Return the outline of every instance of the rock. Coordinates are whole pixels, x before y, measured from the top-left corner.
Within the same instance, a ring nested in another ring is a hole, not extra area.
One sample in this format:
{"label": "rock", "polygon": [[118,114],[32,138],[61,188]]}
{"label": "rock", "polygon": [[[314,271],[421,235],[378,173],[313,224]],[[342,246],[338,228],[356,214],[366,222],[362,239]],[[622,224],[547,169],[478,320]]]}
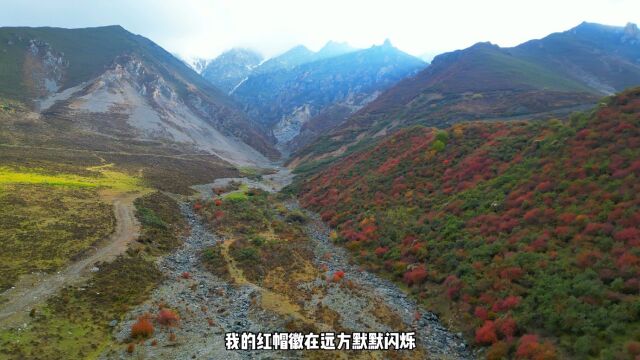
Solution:
{"label": "rock", "polygon": [[109,324],[110,327],[114,327],[117,326],[118,322],[118,321],[114,319],[115,320],[110,321]]}

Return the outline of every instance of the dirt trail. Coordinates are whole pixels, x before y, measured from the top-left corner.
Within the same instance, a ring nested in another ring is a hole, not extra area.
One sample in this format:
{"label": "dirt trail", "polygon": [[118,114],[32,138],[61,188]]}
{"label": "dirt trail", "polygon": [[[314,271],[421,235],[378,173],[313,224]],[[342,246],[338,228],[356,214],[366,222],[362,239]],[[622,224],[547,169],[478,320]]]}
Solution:
{"label": "dirt trail", "polygon": [[54,274],[33,275],[22,277],[15,287],[0,294],[0,301],[5,300],[0,305],[0,328],[6,328],[16,326],[24,323],[30,310],[66,286],[75,284],[86,278],[96,263],[111,260],[126,250],[129,243],[137,238],[141,227],[135,217],[133,202],[141,193],[110,194],[105,192],[102,197],[113,204],[116,221],[116,228],[109,238],[89,250],[86,256]]}

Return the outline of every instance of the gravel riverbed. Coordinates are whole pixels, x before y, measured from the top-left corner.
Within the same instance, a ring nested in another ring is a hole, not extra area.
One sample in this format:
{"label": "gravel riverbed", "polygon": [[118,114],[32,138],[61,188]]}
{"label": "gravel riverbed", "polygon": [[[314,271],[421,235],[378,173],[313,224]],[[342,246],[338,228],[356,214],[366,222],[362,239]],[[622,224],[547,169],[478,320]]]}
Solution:
{"label": "gravel riverbed", "polygon": [[[139,358],[172,359],[296,359],[303,357],[299,352],[271,351],[226,351],[224,344],[224,332],[281,332],[291,318],[263,308],[259,305],[264,289],[254,284],[232,284],[212,274],[200,263],[199,256],[202,250],[224,239],[211,233],[202,220],[193,210],[189,202],[180,202],[180,208],[191,229],[182,246],[175,252],[159,260],[158,266],[167,278],[152,294],[149,300],[129,312],[124,321],[114,325],[114,337],[123,344],[121,348],[103,353],[101,359],[130,359],[132,355]],[[314,266],[325,267],[331,272],[343,269],[355,286],[350,288],[329,284],[320,278],[299,285],[300,295],[299,304],[306,314],[312,314],[320,307],[325,307],[339,315],[340,326],[351,331],[393,331],[388,322],[376,315],[382,307],[403,323],[405,328],[416,330],[419,346],[429,354],[428,358],[455,359],[470,359],[475,358],[461,337],[446,330],[434,314],[422,310],[394,284],[366,271],[362,271],[348,261],[349,257],[345,250],[330,242],[328,229],[316,214],[301,209],[295,200],[290,200],[285,205],[291,210],[303,210],[311,220],[304,226],[314,251]],[[144,313],[157,314],[159,303],[178,311],[181,318],[178,327],[156,327],[153,337],[136,345],[133,355],[126,352],[131,326]],[[271,182],[259,188],[271,191],[281,188]],[[251,187],[255,185],[255,181],[237,178]],[[200,186],[202,196],[211,196],[201,190],[212,186]],[[181,275],[189,272],[188,279]],[[286,179],[286,174],[276,175]],[[420,315],[417,320],[415,315],[418,310]]]}

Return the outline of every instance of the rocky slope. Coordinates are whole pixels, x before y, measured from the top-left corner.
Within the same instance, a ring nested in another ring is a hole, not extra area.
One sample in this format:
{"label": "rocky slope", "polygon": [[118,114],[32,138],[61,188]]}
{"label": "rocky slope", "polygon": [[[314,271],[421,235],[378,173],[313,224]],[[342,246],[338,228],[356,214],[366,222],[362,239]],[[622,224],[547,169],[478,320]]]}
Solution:
{"label": "rocky slope", "polygon": [[32,28],[0,28],[0,46],[3,53],[0,77],[4,85],[0,91],[0,96],[16,99],[33,105],[41,111],[75,121],[80,118],[88,120],[77,125],[96,134],[131,140],[153,140],[182,147],[185,151],[214,154],[227,161],[238,164],[263,164],[279,155],[271,145],[272,139],[258,126],[252,124],[231,99],[211,85],[183,63],[147,39],[130,33],[118,26],[84,29]]}

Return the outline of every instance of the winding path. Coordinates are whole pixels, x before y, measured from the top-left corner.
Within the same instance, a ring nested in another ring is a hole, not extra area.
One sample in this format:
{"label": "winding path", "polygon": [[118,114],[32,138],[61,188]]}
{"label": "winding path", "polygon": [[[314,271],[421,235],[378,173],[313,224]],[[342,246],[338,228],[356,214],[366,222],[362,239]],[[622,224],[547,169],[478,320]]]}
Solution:
{"label": "winding path", "polygon": [[27,317],[30,310],[66,286],[78,283],[87,276],[96,263],[111,260],[126,250],[129,243],[137,238],[141,227],[136,219],[133,202],[141,193],[127,193],[105,197],[113,204],[116,221],[116,228],[109,238],[94,247],[95,251],[55,273],[36,276],[22,277],[15,287],[0,294],[0,300],[7,299],[0,304],[0,328],[7,328],[22,324]]}

